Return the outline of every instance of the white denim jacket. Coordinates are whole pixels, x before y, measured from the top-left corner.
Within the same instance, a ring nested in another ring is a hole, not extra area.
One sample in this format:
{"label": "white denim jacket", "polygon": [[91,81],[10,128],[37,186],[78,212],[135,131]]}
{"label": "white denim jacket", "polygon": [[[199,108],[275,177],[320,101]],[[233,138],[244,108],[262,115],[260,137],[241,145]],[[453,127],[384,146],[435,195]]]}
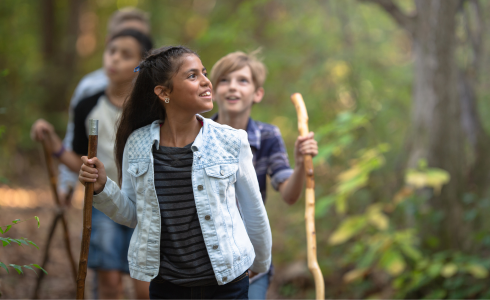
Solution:
{"label": "white denim jacket", "polygon": [[[203,120],[203,125],[191,148],[194,156],[192,170],[192,183],[197,211],[205,243],[218,284],[223,285],[233,280],[248,269],[260,273],[268,271],[271,263],[271,254],[272,240],[269,222],[261,196],[255,171],[252,162],[252,154],[246,132],[223,125],[197,115],[197,118]],[[103,191],[94,196],[93,205],[116,222],[131,227],[135,227],[129,247],[128,258],[131,277],[143,281],[150,281],[158,275],[160,263],[161,215],[154,183],[154,168],[152,150],[154,143],[158,148],[160,141],[160,122],[156,121],[135,131],[129,137],[124,150],[122,168],[122,184],[121,188],[108,177]],[[237,207],[237,198],[241,211]]]}

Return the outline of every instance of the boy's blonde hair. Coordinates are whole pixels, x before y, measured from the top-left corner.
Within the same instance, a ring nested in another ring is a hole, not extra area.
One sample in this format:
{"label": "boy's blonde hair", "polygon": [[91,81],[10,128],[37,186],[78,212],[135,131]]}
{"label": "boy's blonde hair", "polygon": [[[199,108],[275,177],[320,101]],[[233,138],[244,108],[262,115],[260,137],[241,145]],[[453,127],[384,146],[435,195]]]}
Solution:
{"label": "boy's blonde hair", "polygon": [[265,66],[262,62],[256,55],[260,52],[260,48],[248,54],[240,51],[231,53],[223,57],[215,63],[211,70],[211,75],[210,79],[213,85],[213,88],[216,88],[219,81],[222,77],[230,73],[241,69],[247,66],[250,68],[254,85],[256,90],[262,87],[264,83],[266,76],[267,70]]}

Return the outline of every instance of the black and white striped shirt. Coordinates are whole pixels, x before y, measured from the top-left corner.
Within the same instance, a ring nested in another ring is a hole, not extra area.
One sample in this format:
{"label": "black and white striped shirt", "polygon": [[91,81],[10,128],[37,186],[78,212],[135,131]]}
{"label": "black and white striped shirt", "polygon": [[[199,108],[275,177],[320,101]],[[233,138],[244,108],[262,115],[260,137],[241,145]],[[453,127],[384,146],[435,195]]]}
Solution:
{"label": "black and white striped shirt", "polygon": [[160,261],[160,268],[159,277],[176,285],[187,286],[199,286],[217,284],[214,273],[204,241],[197,213],[192,186],[191,175],[193,160],[193,154],[191,150],[192,143],[182,148],[167,147],[159,146],[159,150],[153,147],[155,186],[162,218]]}

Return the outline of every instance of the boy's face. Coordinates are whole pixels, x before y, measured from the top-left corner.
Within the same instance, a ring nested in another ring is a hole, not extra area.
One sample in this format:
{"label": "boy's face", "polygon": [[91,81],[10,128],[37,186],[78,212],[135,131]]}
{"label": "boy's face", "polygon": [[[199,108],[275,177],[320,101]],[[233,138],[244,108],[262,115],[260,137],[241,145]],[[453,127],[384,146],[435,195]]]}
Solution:
{"label": "boy's face", "polygon": [[219,79],[215,91],[214,98],[220,109],[220,113],[231,114],[235,115],[240,114],[250,114],[253,103],[259,103],[262,99],[264,93],[263,88],[256,89],[252,79],[252,73],[249,66],[246,66],[241,69],[229,73]]}
{"label": "boy's face", "polygon": [[124,36],[112,40],[107,46],[104,52],[103,60],[104,70],[111,82],[118,83],[130,82],[136,74],[133,69],[137,67],[141,59],[141,45],[132,37],[128,36]]}

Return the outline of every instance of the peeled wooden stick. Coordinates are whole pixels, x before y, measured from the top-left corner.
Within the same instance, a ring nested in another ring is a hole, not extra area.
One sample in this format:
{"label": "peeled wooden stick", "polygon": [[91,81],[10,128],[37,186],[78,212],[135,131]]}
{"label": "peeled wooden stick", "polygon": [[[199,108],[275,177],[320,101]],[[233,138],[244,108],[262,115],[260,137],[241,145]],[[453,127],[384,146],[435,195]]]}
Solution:
{"label": "peeled wooden stick", "polygon": [[[92,210],[94,187],[94,183],[85,183],[85,191],[83,213],[83,227],[81,247],[77,283],[77,288],[76,299],[84,299],[85,281],[87,273],[87,266],[91,232],[92,214]],[[92,158],[97,155],[98,133],[98,120],[89,119],[89,133],[88,158]]]}
{"label": "peeled wooden stick", "polygon": [[[315,223],[315,196],[314,189],[315,185],[314,180],[314,173],[312,159],[311,155],[304,155],[304,164],[306,173],[305,214],[307,245],[307,251],[308,267],[313,275],[316,289],[316,299],[324,299],[324,280],[317,259],[317,257]],[[291,95],[291,99],[296,109],[298,120],[298,129],[301,137],[307,136],[309,132],[308,125],[308,117],[306,108],[301,94],[297,93]]]}

